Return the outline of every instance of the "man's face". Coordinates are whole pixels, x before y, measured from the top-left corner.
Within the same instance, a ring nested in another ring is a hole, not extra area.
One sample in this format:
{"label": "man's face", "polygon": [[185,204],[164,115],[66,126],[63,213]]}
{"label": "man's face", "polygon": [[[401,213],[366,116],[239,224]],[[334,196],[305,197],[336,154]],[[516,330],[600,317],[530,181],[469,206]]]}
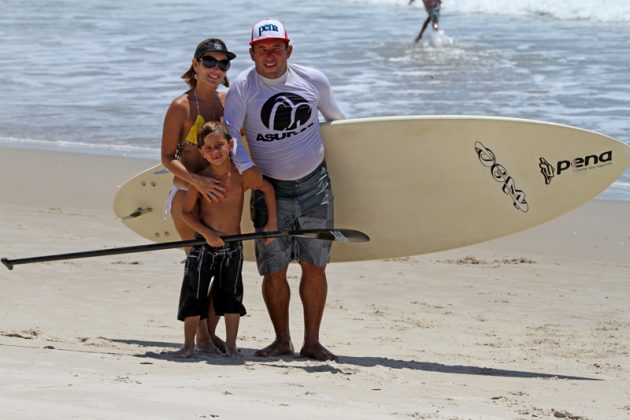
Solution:
{"label": "man's face", "polygon": [[258,42],[253,45],[250,49],[250,55],[255,64],[257,73],[266,78],[271,79],[276,79],[283,75],[287,70],[287,62],[292,50],[292,46],[281,40],[275,40],[271,39]]}

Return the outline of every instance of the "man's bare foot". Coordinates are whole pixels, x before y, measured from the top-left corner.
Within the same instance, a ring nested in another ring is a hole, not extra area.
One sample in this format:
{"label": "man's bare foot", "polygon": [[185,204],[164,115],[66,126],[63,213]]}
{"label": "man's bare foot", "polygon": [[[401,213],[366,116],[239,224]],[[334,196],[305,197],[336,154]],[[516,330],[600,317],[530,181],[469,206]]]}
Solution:
{"label": "man's bare foot", "polygon": [[194,348],[190,347],[192,348],[183,347],[183,348],[177,351],[169,352],[165,352],[170,356],[172,356],[176,358],[183,359],[190,358],[194,356]]}
{"label": "man's bare foot", "polygon": [[338,361],[338,357],[324,347],[318,342],[317,343],[308,345],[305,344],[300,351],[300,355],[304,357],[308,357],[314,359],[322,361],[332,360],[333,361]]}
{"label": "man's bare foot", "polygon": [[221,353],[225,353],[225,342],[215,334],[210,334],[210,338],[212,342],[212,343]]}
{"label": "man's bare foot", "polygon": [[291,355],[295,352],[292,344],[289,340],[288,342],[275,340],[272,344],[262,349],[255,352],[255,357],[272,357],[284,355]]}
{"label": "man's bare foot", "polygon": [[205,341],[196,343],[196,348],[195,348],[198,352],[206,354],[221,354],[222,352],[214,345],[212,341],[208,340]]}

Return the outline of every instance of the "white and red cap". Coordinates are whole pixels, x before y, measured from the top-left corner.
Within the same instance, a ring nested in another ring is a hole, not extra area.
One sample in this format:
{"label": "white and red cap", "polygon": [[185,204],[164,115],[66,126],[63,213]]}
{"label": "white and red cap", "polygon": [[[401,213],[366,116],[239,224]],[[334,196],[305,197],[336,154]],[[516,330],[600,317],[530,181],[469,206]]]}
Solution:
{"label": "white and red cap", "polygon": [[282,22],[274,19],[265,19],[253,25],[250,45],[254,45],[256,43],[264,40],[273,39],[282,40],[286,42],[289,42],[288,34]]}

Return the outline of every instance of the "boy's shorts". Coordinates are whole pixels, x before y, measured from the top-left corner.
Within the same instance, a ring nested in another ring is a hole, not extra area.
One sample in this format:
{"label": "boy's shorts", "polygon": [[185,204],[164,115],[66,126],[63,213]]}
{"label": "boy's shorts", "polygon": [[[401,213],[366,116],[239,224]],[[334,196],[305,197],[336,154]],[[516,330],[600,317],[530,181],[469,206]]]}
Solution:
{"label": "boy's shorts", "polygon": [[[182,284],[178,314],[178,320],[182,321],[191,316],[200,316],[201,320],[206,319],[208,314],[208,290],[211,281],[214,277],[213,296],[214,311],[218,316],[227,313],[238,313],[242,316],[247,313],[242,303],[243,297],[243,284],[242,279],[243,251],[241,242],[227,243],[224,247],[216,248],[205,245],[193,247],[186,261],[184,277]],[[201,238],[198,234],[196,238]]]}
{"label": "boy's shorts", "polygon": [[[334,215],[333,196],[329,176],[324,162],[310,174],[298,180],[292,181],[282,181],[267,177],[264,178],[273,185],[275,192],[277,207],[278,229],[282,231],[305,229],[331,229],[334,225]],[[318,267],[325,267],[330,260],[331,242],[322,240],[293,237],[276,238],[270,245],[264,245],[265,239],[256,240],[256,257],[259,274],[264,275],[274,273],[286,269],[291,261],[307,262]],[[256,190],[252,192],[251,209],[251,217],[257,231],[262,231],[267,222],[267,210],[262,192]]]}

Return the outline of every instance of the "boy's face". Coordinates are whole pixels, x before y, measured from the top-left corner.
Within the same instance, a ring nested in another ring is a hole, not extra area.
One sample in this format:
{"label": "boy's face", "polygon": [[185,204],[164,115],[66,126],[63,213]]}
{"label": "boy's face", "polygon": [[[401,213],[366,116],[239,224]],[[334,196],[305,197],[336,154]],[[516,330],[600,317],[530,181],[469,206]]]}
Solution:
{"label": "boy's face", "polygon": [[226,140],[224,136],[218,133],[211,133],[205,137],[203,146],[199,149],[202,156],[213,166],[219,166],[225,164],[225,162],[229,160],[233,141],[231,140]]}

